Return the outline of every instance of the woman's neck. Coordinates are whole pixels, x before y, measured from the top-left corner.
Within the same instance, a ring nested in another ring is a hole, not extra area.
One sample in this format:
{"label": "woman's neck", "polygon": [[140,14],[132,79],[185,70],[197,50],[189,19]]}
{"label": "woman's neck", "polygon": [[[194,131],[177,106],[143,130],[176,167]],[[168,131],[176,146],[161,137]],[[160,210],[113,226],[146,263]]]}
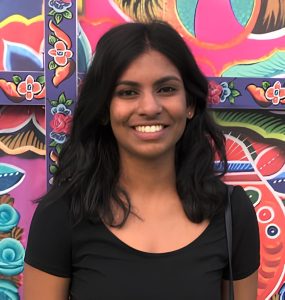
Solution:
{"label": "woman's neck", "polygon": [[161,158],[150,160],[144,160],[133,158],[129,159],[121,159],[121,173],[120,182],[123,188],[125,188],[132,199],[137,199],[141,198],[148,199],[157,198],[157,194],[161,196],[168,193],[172,193],[176,194],[176,179],[174,157],[173,159],[165,158],[161,157]]}

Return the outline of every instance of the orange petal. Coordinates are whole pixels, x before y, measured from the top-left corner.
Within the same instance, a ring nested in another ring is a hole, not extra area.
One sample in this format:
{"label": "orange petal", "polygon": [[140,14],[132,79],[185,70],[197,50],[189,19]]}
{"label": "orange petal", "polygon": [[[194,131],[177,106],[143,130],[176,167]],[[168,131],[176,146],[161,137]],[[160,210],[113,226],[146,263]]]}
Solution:
{"label": "orange petal", "polygon": [[33,85],[33,93],[39,93],[41,90],[41,84],[38,82],[34,82]]}
{"label": "orange petal", "polygon": [[59,41],[55,43],[54,46],[56,50],[66,50],[66,46],[65,45],[62,41]]}
{"label": "orange petal", "polygon": [[27,91],[26,87],[26,83],[27,82],[24,81],[20,82],[17,88],[18,93],[22,95],[25,95]]}

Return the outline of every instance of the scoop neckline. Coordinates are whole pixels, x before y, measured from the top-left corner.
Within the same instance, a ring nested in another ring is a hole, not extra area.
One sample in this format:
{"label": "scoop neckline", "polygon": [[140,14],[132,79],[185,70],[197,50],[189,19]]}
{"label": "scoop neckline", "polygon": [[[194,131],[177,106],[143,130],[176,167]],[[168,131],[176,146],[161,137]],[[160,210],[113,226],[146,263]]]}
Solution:
{"label": "scoop neckline", "polygon": [[204,239],[204,237],[210,229],[212,227],[213,219],[212,219],[207,226],[202,232],[200,232],[202,233],[189,243],[177,249],[171,251],[154,253],[156,252],[147,252],[133,247],[122,240],[116,235],[107,227],[103,221],[101,221],[101,223],[104,229],[112,240],[127,250],[132,252],[132,253],[137,255],[146,257],[155,258],[171,256],[182,254],[189,249],[198,245],[200,241]]}

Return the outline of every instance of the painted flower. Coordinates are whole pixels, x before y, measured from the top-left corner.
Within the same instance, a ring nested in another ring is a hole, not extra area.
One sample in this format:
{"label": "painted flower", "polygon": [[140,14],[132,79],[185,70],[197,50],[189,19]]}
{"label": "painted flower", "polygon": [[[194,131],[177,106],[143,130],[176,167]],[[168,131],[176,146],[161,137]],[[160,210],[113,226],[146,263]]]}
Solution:
{"label": "painted flower", "polygon": [[71,126],[72,122],[72,116],[70,115],[65,115],[60,113],[56,113],[50,123],[50,125],[52,128],[54,133],[59,133],[68,134],[70,131]]}
{"label": "painted flower", "polygon": [[277,105],[281,102],[279,101],[285,98],[285,88],[283,88],[281,87],[281,83],[278,81],[276,81],[272,87],[269,87],[266,91],[265,95],[267,99],[271,100],[273,105]]}
{"label": "painted flower", "polygon": [[228,88],[228,84],[227,82],[223,82],[219,84],[221,85],[223,90],[222,91],[221,95],[220,96],[220,102],[225,102],[227,98],[231,95],[231,91],[229,87]]}
{"label": "painted flower", "polygon": [[66,108],[67,107],[63,104],[59,104],[55,107],[52,107],[51,112],[54,115],[58,113],[65,115],[65,116],[70,115],[71,115],[71,110]]}
{"label": "painted flower", "polygon": [[212,104],[216,104],[220,103],[220,97],[223,91],[223,87],[219,84],[214,81],[210,81],[208,84],[208,103]]}
{"label": "painted flower", "polygon": [[61,144],[65,143],[65,142],[67,138],[67,136],[65,134],[61,133],[56,133],[52,131],[51,133],[50,131],[50,138],[52,139],[59,144]]}
{"label": "painted flower", "polygon": [[19,300],[20,298],[19,296],[17,287],[13,284],[10,281],[1,279],[0,282],[0,299],[3,300]]}
{"label": "painted flower", "polygon": [[41,84],[38,82],[34,81],[34,78],[30,75],[28,75],[25,80],[26,81],[22,81],[18,84],[17,89],[18,93],[22,95],[25,95],[27,101],[28,100],[32,100],[34,96],[34,94],[38,94],[42,89]]}
{"label": "painted flower", "polygon": [[58,13],[61,13],[65,11],[70,7],[72,6],[72,4],[71,0],[49,0],[48,4],[52,9]]}
{"label": "painted flower", "polygon": [[0,207],[0,232],[8,232],[18,224],[20,217],[19,213],[10,205],[8,204],[1,204]]}
{"label": "painted flower", "polygon": [[5,238],[0,241],[0,274],[7,276],[12,276],[20,274],[23,270],[24,262],[24,258],[25,252],[24,248],[20,242],[12,238]]}
{"label": "painted flower", "polygon": [[60,66],[64,66],[67,64],[68,60],[68,58],[71,58],[73,54],[72,51],[67,49],[65,43],[62,41],[58,41],[54,44],[54,48],[49,50],[48,53],[50,56],[54,57],[54,60],[56,64]]}

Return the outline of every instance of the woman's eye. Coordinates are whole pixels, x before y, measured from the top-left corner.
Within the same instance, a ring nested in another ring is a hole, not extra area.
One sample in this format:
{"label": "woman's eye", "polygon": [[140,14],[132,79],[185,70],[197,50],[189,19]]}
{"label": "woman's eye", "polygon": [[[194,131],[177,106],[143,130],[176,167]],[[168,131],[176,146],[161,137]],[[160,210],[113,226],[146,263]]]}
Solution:
{"label": "woman's eye", "polygon": [[171,94],[177,90],[173,87],[167,86],[168,87],[163,87],[158,90],[159,93],[170,94]]}
{"label": "woman's eye", "polygon": [[117,95],[121,97],[131,97],[137,95],[137,92],[133,90],[121,90],[115,93],[117,94]]}

